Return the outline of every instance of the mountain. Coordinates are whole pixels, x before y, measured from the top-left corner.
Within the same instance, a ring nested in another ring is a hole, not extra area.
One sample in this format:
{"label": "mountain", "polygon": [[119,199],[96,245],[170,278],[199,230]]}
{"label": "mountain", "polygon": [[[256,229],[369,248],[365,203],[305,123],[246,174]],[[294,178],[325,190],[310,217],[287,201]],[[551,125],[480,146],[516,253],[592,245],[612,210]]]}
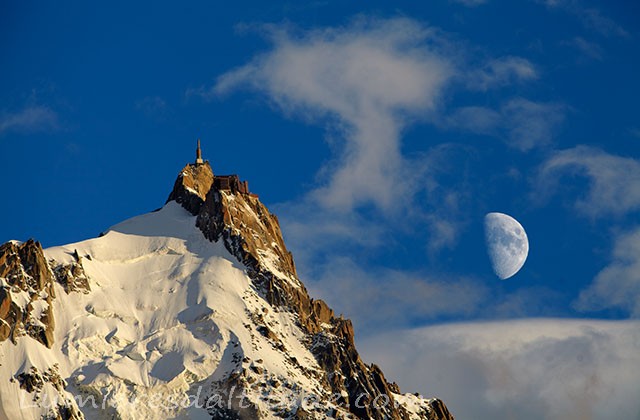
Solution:
{"label": "mountain", "polygon": [[256,419],[277,418],[300,419],[413,419],[448,420],[453,418],[442,401],[401,393],[398,385],[388,382],[378,366],[364,364],[356,350],[352,323],[332,311],[323,301],[312,299],[298,277],[292,255],[285,246],[277,219],[237,176],[217,176],[199,154],[195,164],[188,164],[180,173],[165,205],[159,210],[124,221],[96,238],[64,246],[43,249],[37,241],[10,241],[0,247],[0,419],[160,419],[181,418],[204,419]]}

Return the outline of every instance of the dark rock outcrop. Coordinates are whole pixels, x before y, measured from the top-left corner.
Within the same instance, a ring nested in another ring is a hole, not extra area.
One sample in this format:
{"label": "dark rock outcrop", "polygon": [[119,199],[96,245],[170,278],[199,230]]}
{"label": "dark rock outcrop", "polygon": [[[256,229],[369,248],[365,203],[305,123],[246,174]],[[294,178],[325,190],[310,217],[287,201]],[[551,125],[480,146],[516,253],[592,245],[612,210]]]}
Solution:
{"label": "dark rock outcrop", "polygon": [[62,285],[66,293],[76,292],[89,293],[91,289],[90,287],[88,278],[83,268],[82,258],[76,250],[73,254],[75,261],[68,264],[58,264],[55,260],[51,260],[50,262],[56,281]]}
{"label": "dark rock outcrop", "polygon": [[[395,402],[393,394],[399,394],[399,388],[386,380],[382,371],[375,365],[367,366],[361,359],[355,347],[353,327],[350,320],[335,316],[334,312],[322,301],[311,299],[306,289],[297,276],[292,255],[285,246],[277,217],[271,214],[256,196],[245,190],[220,188],[209,164],[187,165],[181,172],[167,201],[175,200],[196,217],[196,225],[210,241],[222,240],[227,250],[245,265],[255,287],[270,304],[292,313],[308,336],[309,347],[324,372],[323,382],[328,393],[341,396],[338,404],[357,417],[363,419],[409,419],[409,414],[403,406]],[[439,400],[423,400],[425,408],[424,420],[448,420],[452,419],[445,405]],[[305,417],[306,413],[300,412],[300,416]]]}
{"label": "dark rock outcrop", "polygon": [[449,411],[444,402],[439,399],[435,399],[429,402],[430,412],[430,416],[429,420],[454,420],[453,415]]}
{"label": "dark rock outcrop", "polygon": [[9,338],[15,343],[20,336],[32,337],[49,348],[53,345],[55,323],[52,303],[55,297],[54,281],[60,282],[67,293],[78,291],[86,293],[91,290],[82,263],[82,258],[75,252],[75,262],[68,264],[60,264],[53,260],[47,262],[41,244],[31,239],[21,244],[12,240],[0,246],[0,342]]}
{"label": "dark rock outcrop", "polygon": [[53,332],[55,325],[52,307],[52,301],[55,297],[53,283],[54,277],[45,258],[43,250],[39,242],[31,240],[24,243],[8,242],[0,246],[0,278],[2,282],[0,289],[0,341],[10,338],[14,343],[19,336],[28,335],[50,348],[53,343]]}
{"label": "dark rock outcrop", "polygon": [[[43,390],[45,384],[50,384],[54,389],[62,394],[67,384],[62,378],[59,373],[57,364],[54,365],[41,373],[37,368],[33,366],[28,370],[15,375],[15,380],[17,380],[21,389],[30,394],[33,401],[37,401],[48,397]],[[48,415],[45,417],[48,419],[63,420],[80,420],[85,418],[75,406],[62,399],[55,406],[51,404]]]}

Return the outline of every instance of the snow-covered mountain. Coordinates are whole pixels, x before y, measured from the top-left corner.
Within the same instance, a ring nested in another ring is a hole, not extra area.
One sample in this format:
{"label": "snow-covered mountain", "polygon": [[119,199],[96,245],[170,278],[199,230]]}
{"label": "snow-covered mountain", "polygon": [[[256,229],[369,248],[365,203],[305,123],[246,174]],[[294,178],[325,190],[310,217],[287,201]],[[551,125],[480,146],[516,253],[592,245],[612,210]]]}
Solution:
{"label": "snow-covered mountain", "polygon": [[336,315],[323,301],[311,299],[296,273],[292,257],[283,241],[278,221],[237,176],[215,176],[207,162],[187,165],[181,172],[164,208],[115,225],[98,238],[43,250],[38,241],[10,242],[0,246],[0,419],[172,419],[251,419],[274,418],[307,419],[339,418],[406,419],[453,419],[439,399],[425,399],[412,394],[401,394],[398,386],[387,381],[378,366],[364,364],[354,345],[352,322]]}

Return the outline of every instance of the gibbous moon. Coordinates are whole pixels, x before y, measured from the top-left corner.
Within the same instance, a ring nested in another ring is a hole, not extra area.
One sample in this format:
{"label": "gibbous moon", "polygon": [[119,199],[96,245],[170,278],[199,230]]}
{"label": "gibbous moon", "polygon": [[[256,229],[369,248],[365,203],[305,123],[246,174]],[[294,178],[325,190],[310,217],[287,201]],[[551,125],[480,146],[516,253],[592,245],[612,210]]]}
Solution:
{"label": "gibbous moon", "polygon": [[524,264],[528,255],[529,247],[528,239],[525,230],[519,222],[510,216],[502,213],[493,212],[487,214],[484,219],[485,237],[489,255],[494,272],[500,279],[504,280],[516,274]]}

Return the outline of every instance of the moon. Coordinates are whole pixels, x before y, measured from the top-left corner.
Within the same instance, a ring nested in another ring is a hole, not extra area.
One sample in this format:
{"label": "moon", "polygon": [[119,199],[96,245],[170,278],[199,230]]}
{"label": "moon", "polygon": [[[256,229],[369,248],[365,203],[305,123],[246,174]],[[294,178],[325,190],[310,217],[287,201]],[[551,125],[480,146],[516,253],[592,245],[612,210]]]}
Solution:
{"label": "moon", "polygon": [[493,269],[496,275],[503,280],[510,278],[518,272],[524,264],[527,258],[529,249],[529,242],[525,231],[521,224],[511,216],[501,213],[493,212],[485,215],[484,222],[486,244]]}

